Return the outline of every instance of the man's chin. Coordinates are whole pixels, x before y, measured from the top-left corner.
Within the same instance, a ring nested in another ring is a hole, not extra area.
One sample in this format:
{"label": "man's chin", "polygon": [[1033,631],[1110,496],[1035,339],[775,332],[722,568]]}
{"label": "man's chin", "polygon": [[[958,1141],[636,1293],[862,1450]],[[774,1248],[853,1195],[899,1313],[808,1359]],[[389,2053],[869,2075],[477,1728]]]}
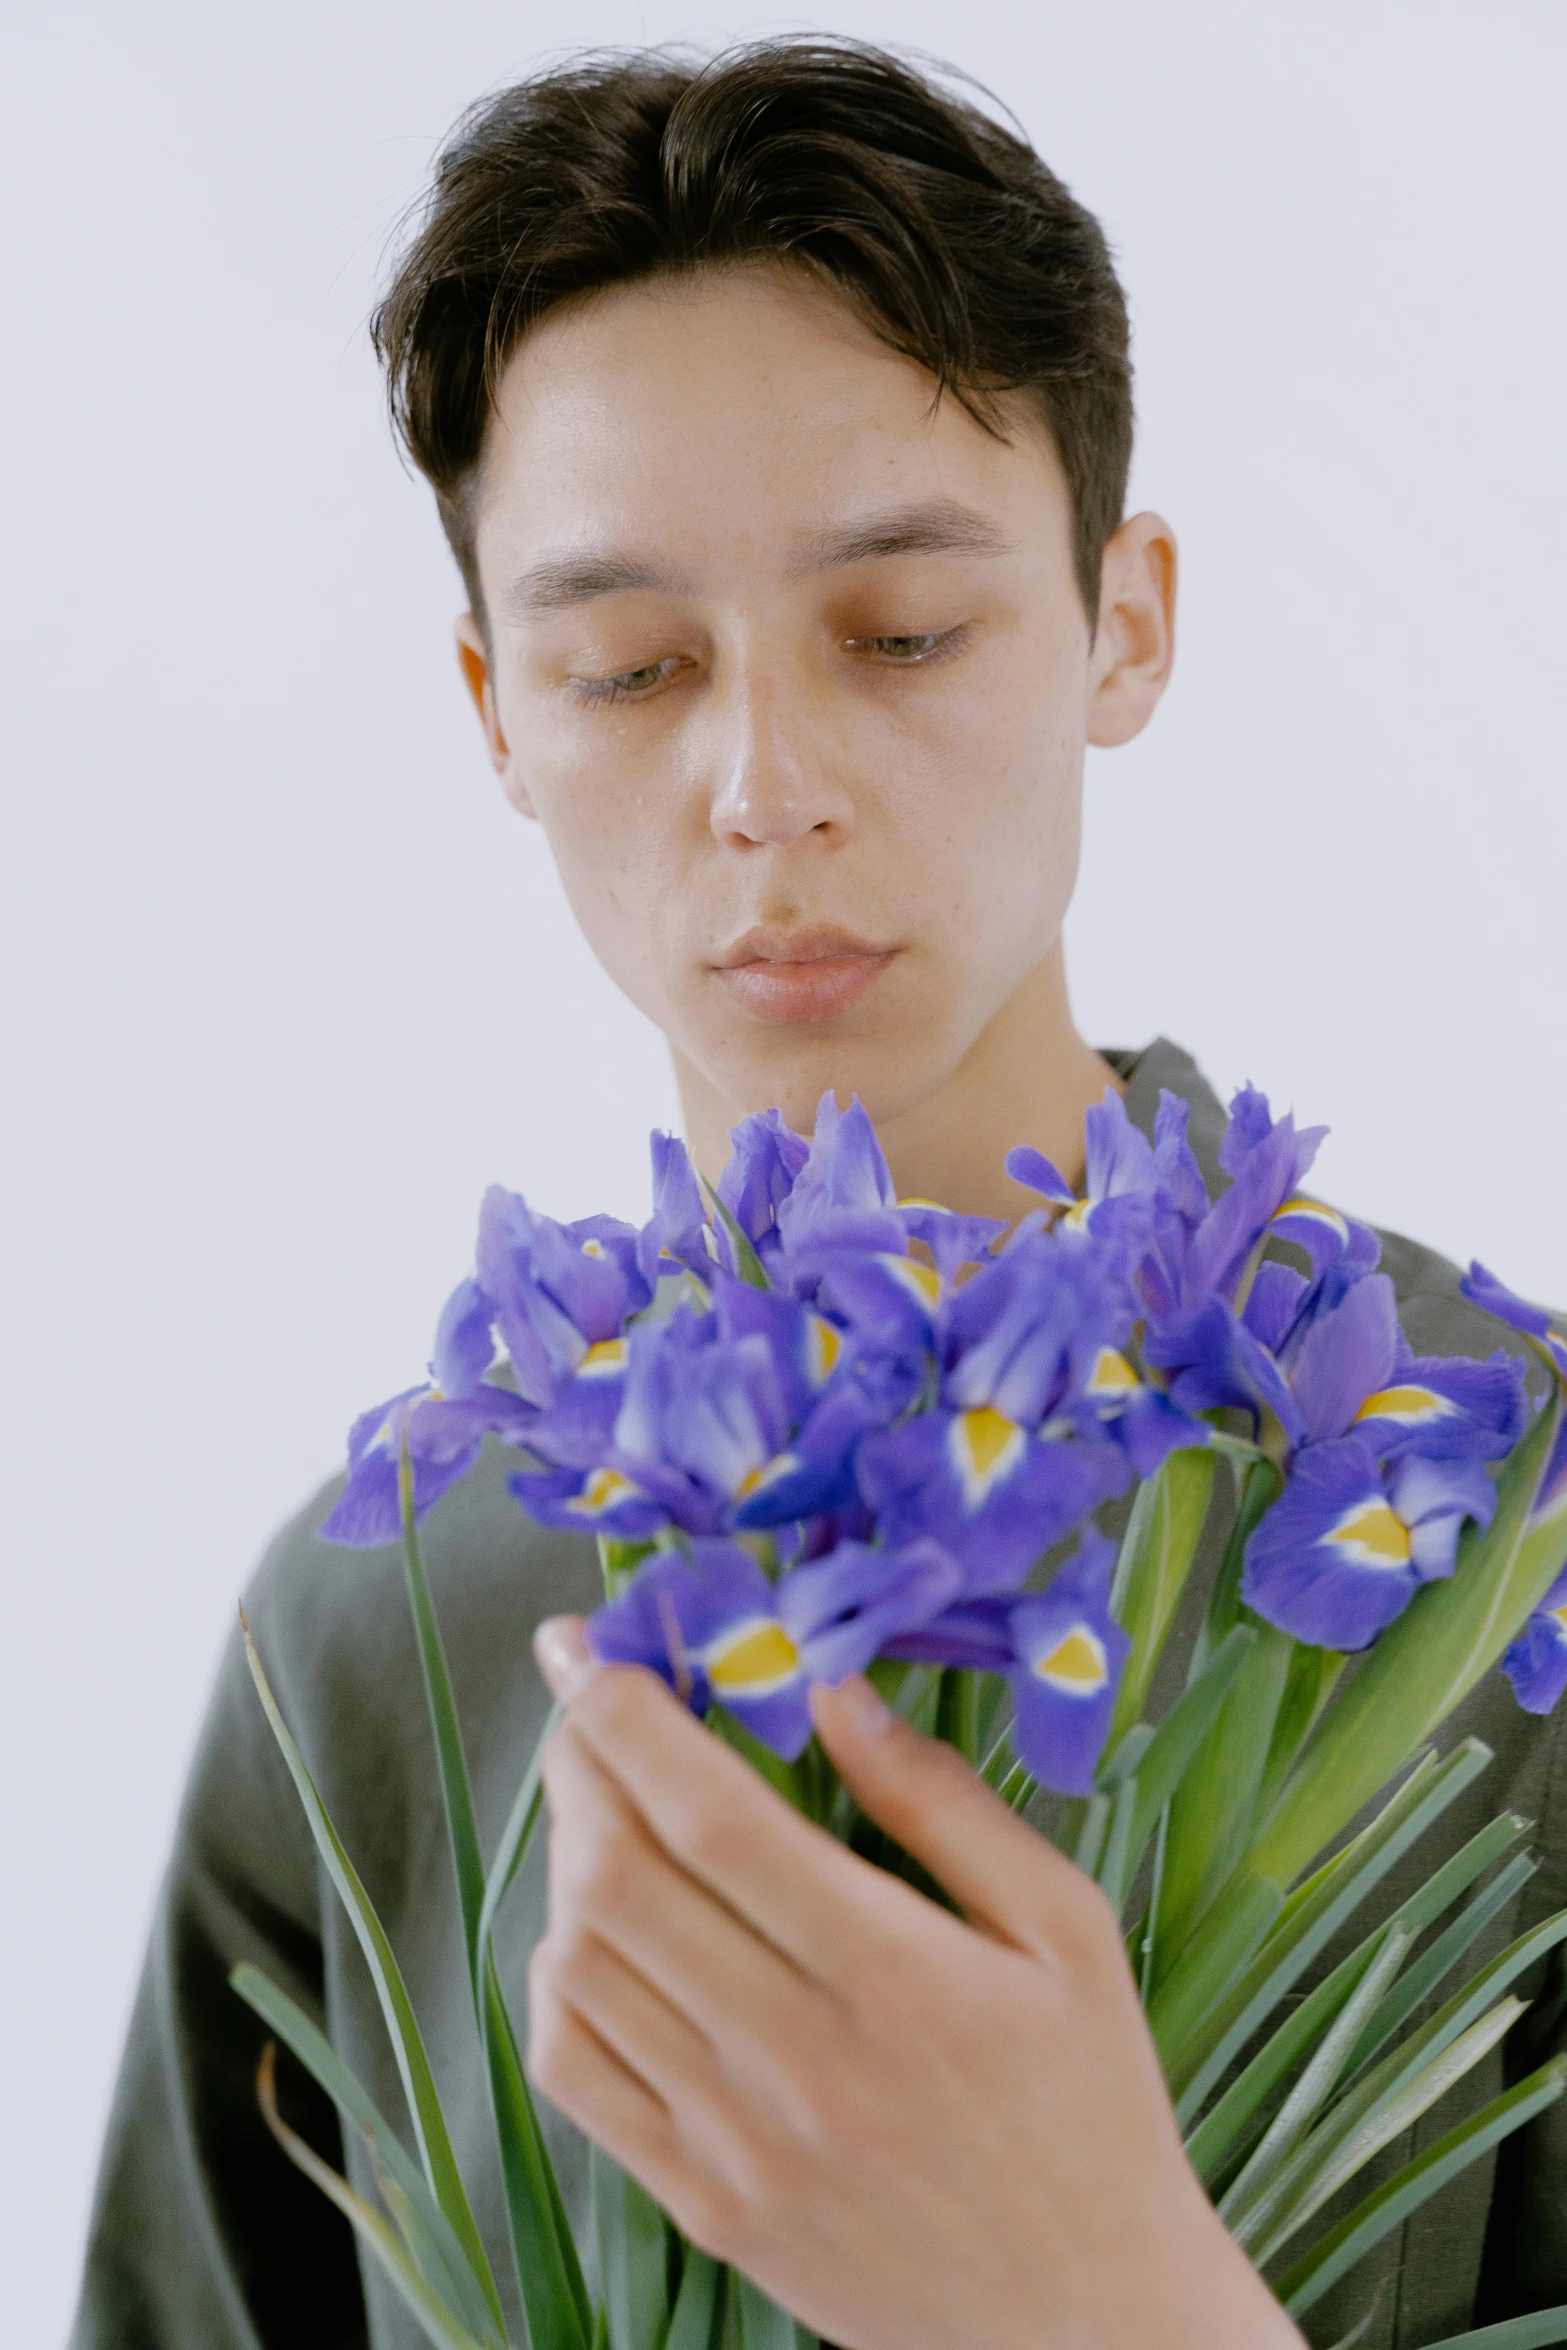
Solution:
{"label": "man's chin", "polygon": [[856,1094],[878,1127],[891,1123],[934,1094],[951,1071],[951,1063],[931,1051],[931,1038],[890,1037],[868,1025],[857,1033],[847,1033],[847,1024],[835,1034],[818,1025],[809,1035],[794,1027],[772,1029],[765,1049],[704,1055],[700,1065],[725,1102],[734,1105],[733,1119],[776,1108],[796,1131],[811,1134],[820,1100],[831,1091],[844,1108]]}

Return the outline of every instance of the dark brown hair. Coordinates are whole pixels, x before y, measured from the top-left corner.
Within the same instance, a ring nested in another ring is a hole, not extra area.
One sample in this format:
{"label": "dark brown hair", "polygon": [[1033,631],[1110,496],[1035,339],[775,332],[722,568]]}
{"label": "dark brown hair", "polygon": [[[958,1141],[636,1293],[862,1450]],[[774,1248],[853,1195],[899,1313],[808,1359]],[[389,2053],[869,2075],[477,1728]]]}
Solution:
{"label": "dark brown hair", "polygon": [[555,303],[619,283],[769,258],[805,265],[832,286],[881,340],[920,364],[990,430],[1000,432],[997,392],[1026,389],[1040,402],[1073,498],[1075,568],[1090,620],[1096,612],[1103,546],[1121,519],[1133,432],[1125,301],[1100,226],[1022,139],[908,64],[856,42],[802,38],[760,41],[701,62],[658,50],[597,54],[484,99],[462,118],[439,156],[430,195],[371,324],[396,432],[431,484],[477,617],[484,617],[474,552],[473,492],[495,384],[521,337]]}

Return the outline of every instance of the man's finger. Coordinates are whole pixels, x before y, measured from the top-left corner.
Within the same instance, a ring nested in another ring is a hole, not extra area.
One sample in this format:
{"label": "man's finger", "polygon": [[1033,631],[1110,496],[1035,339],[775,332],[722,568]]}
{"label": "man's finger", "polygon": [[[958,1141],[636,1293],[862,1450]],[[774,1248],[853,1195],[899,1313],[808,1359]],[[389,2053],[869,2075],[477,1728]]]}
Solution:
{"label": "man's finger", "polygon": [[795,1965],[822,1981],[833,1981],[844,1944],[845,1904],[867,1932],[885,1930],[889,1901],[906,1891],[801,1817],[740,1757],[700,1727],[656,1676],[638,1667],[613,1666],[591,1671],[567,1699],[566,1719],[667,1853]]}
{"label": "man's finger", "polygon": [[1021,1819],[945,1744],[918,1734],[861,1678],[835,1689],[819,1686],[813,1696],[818,1735],[848,1790],[865,1813],[934,1876],[959,1905],[972,1925],[1043,1960],[1070,1963],[1101,1958],[1108,1910],[1089,1880]]}
{"label": "man's finger", "polygon": [[815,1995],[796,1966],[681,1865],[658,1841],[570,1719],[547,1749],[545,1772],[552,1822],[549,1858],[551,1937],[571,1936],[580,1924],[613,1949],[696,2031],[712,2041],[721,2037],[730,2069],[775,2078],[777,2045],[810,2028],[805,2008]]}

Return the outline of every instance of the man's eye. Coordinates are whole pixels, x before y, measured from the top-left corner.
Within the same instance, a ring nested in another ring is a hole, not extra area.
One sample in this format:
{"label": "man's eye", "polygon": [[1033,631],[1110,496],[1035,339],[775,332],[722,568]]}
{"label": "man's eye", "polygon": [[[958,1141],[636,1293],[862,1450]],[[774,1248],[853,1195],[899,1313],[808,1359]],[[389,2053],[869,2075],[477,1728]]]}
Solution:
{"label": "man's eye", "polygon": [[965,632],[959,628],[943,631],[864,636],[846,639],[847,649],[894,665],[913,666],[956,650]]}
{"label": "man's eye", "polygon": [[580,698],[591,706],[642,698],[654,690],[683,665],[680,657],[672,656],[603,678],[572,677],[569,682]]}

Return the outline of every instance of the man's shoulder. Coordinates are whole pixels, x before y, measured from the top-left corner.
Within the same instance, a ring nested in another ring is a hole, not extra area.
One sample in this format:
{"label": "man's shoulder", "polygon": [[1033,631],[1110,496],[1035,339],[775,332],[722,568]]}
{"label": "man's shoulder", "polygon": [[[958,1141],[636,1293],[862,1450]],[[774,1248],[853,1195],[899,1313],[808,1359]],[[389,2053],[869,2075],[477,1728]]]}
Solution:
{"label": "man's shoulder", "polygon": [[1415,1353],[1424,1356],[1461,1355],[1483,1358],[1501,1348],[1522,1360],[1530,1360],[1513,1330],[1463,1296],[1461,1268],[1440,1253],[1396,1231],[1375,1228],[1381,1249],[1379,1268],[1393,1280],[1403,1328]]}

